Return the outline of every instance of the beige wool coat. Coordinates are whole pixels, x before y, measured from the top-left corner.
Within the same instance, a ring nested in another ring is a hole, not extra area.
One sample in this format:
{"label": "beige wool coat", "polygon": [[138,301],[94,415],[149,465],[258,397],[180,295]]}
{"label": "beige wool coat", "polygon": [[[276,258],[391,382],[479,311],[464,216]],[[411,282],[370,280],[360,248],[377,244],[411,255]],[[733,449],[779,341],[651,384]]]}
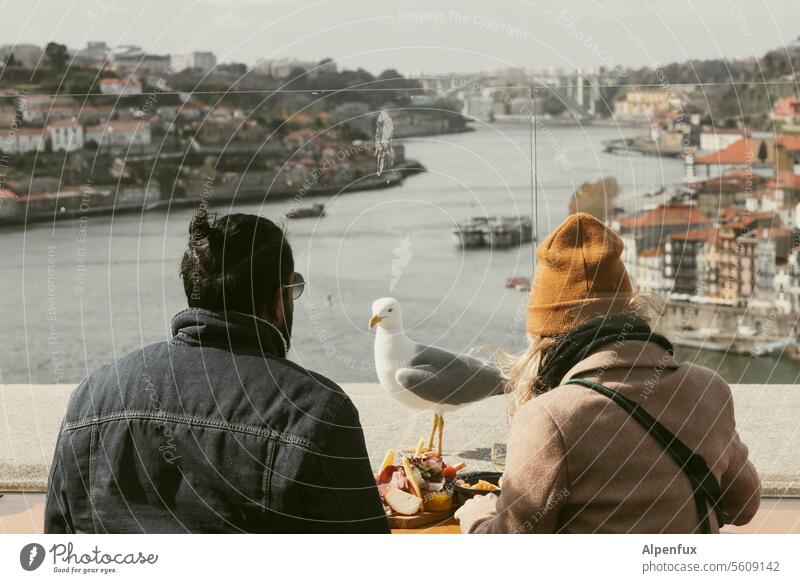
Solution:
{"label": "beige wool coat", "polygon": [[[760,482],[753,464],[748,459],[748,450],[736,431],[731,388],[714,371],[689,363],[678,364],[668,352],[655,343],[633,341],[605,346],[573,367],[563,378],[562,385],[521,405],[512,419],[501,496],[482,496],[462,507],[457,514],[463,533],[690,533],[699,531],[700,523],[688,478],[658,442],[616,403],[586,387],[563,384],[568,378],[584,378],[604,384],[636,402],[687,445],[703,457],[722,486],[725,523],[744,524],[752,519],[760,504]],[[714,532],[719,530],[713,511],[709,517]]]}

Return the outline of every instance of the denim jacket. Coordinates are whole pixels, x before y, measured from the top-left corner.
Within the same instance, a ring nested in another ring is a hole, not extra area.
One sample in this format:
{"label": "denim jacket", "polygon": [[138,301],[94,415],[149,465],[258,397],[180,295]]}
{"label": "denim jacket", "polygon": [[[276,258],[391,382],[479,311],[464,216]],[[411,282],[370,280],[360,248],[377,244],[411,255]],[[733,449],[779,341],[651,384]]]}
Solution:
{"label": "denim jacket", "polygon": [[177,314],[172,321],[173,338],[136,351],[92,373],[72,394],[60,432],[50,475],[45,516],[45,533],[300,532],[388,532],[387,524],[370,467],[357,409],[336,383],[286,360],[286,348],[282,335],[267,322],[246,314],[188,309]]}

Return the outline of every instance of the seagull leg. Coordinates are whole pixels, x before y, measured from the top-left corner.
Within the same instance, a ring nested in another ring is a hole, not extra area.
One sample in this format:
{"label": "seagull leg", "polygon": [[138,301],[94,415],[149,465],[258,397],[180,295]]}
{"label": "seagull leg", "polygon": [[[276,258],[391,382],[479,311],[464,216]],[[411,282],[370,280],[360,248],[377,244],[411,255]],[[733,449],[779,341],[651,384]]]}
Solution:
{"label": "seagull leg", "polygon": [[432,428],[429,440],[427,446],[427,451],[433,451],[434,438],[439,422],[439,418],[440,418],[438,414],[434,413],[434,416]]}
{"label": "seagull leg", "polygon": [[444,420],[443,416],[438,416],[439,423],[438,426],[438,443],[437,454],[441,456],[442,452],[442,441],[444,424]]}

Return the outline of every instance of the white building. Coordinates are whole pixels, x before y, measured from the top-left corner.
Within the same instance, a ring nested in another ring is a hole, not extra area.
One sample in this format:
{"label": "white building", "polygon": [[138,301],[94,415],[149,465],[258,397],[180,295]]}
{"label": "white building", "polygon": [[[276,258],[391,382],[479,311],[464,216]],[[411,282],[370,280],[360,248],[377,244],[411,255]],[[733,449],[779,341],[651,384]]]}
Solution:
{"label": "white building", "polygon": [[669,290],[669,283],[664,279],[663,272],[663,253],[657,248],[644,249],[637,255],[636,284],[638,291],[652,294],[660,296],[665,296]]}
{"label": "white building", "polygon": [[480,94],[471,94],[464,101],[464,107],[463,114],[477,120],[487,122],[491,120],[493,115],[493,107],[494,101],[492,97]]}
{"label": "white building", "polygon": [[748,305],[751,307],[763,306],[764,307],[773,307],[776,298],[775,291],[776,286],[775,281],[777,267],[776,266],[776,246],[774,241],[768,237],[759,237],[755,247],[754,268],[757,279],[755,286],[755,292]]}
{"label": "white building", "polygon": [[101,148],[127,148],[131,146],[143,146],[151,144],[151,131],[149,122],[143,121],[113,121],[106,124],[102,124],[94,126],[88,126],[86,129],[85,138],[87,142],[92,141],[96,143]]}
{"label": "white building", "polygon": [[679,110],[682,104],[681,99],[664,91],[658,90],[642,90],[632,87],[626,95],[625,99],[619,100],[614,103],[614,118],[624,120],[648,120],[672,110]]}
{"label": "white building", "polygon": [[108,95],[137,95],[142,93],[142,86],[139,80],[132,77],[126,79],[112,78],[107,78],[99,80],[99,86],[101,93]]}
{"label": "white building", "polygon": [[622,235],[622,239],[624,244],[621,258],[632,283],[637,291],[661,296],[665,296],[671,287],[670,283],[664,278],[663,269],[664,265],[663,254],[657,246],[642,250],[638,250],[633,235]]}
{"label": "white building", "polygon": [[[292,70],[297,68],[301,68],[308,71],[318,66],[318,62],[310,61],[304,61],[292,58],[282,58],[278,59],[264,60],[260,61],[253,67],[253,71],[259,74],[269,75],[275,78],[284,78],[288,77]],[[326,63],[324,67],[328,68],[330,65]]]}
{"label": "white building", "polygon": [[0,148],[4,153],[20,154],[35,151],[43,151],[45,146],[46,137],[44,128],[12,128],[0,135]]}
{"label": "white building", "polygon": [[712,131],[703,131],[700,135],[700,152],[717,152],[723,150],[744,137],[744,133],[740,130],[732,129],[715,129]]}
{"label": "white building", "polygon": [[[624,264],[629,277],[635,282],[637,275],[636,271],[637,267],[637,251],[635,238],[631,235],[619,235],[623,242],[623,248],[621,258]],[[616,230],[619,234],[619,230],[612,226]]]}
{"label": "white building", "polygon": [[780,267],[778,267],[773,281],[775,296],[775,307],[780,313],[791,314],[796,314],[800,313],[800,257],[795,249],[790,255],[786,264]]}
{"label": "white building", "polygon": [[89,41],[84,49],[76,50],[73,56],[73,63],[78,66],[86,66],[103,67],[107,62],[111,52],[111,48],[103,41]]}
{"label": "white building", "polygon": [[191,52],[187,53],[174,54],[170,56],[171,66],[177,73],[188,69],[197,69],[205,73],[213,69],[217,63],[217,56],[212,52]]}
{"label": "white building", "polygon": [[62,151],[71,152],[82,148],[84,144],[84,136],[83,127],[79,125],[76,119],[66,120],[53,121],[47,125],[47,129],[51,143],[53,151]]}
{"label": "white building", "polygon": [[133,45],[122,45],[113,48],[110,53],[109,60],[112,69],[116,70],[135,71],[139,73],[146,73],[163,74],[171,68],[169,55],[157,55],[145,53],[140,47]]}

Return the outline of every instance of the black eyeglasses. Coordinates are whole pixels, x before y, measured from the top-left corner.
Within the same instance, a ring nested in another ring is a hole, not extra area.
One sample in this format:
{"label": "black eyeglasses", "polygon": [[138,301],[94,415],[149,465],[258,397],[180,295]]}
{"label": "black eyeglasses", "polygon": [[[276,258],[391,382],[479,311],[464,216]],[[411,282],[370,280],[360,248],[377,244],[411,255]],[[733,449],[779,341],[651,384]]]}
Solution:
{"label": "black eyeglasses", "polygon": [[306,283],[303,277],[300,273],[296,272],[295,271],[293,279],[294,283],[290,284],[283,285],[284,288],[291,289],[292,296],[294,300],[297,300],[302,294],[305,288]]}

